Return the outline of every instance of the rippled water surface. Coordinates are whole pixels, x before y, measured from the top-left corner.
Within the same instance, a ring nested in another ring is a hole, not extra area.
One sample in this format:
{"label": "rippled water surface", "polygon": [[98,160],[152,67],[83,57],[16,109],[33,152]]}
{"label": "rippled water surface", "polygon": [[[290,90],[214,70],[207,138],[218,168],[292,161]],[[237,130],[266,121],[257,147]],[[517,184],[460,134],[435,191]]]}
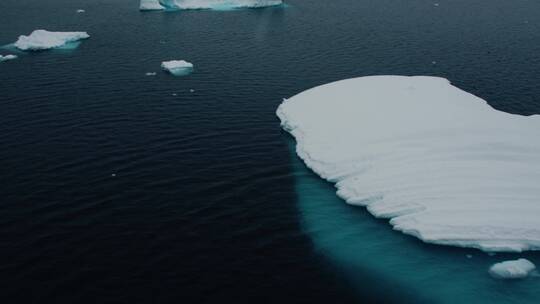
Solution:
{"label": "rippled water surface", "polygon": [[[138,12],[138,0],[1,0],[0,5],[0,45],[12,44],[18,36],[39,28],[55,31],[87,31],[92,36],[77,48],[34,53],[19,53],[19,59],[0,63],[0,301],[7,303],[107,303],[324,302],[444,302],[432,292],[422,291],[419,280],[403,280],[415,269],[396,266],[409,254],[425,257],[424,267],[434,274],[421,279],[447,282],[468,277],[442,274],[433,265],[455,258],[455,272],[469,273],[490,285],[483,270],[497,257],[463,259],[463,251],[423,244],[392,231],[384,221],[373,220],[363,210],[349,207],[335,198],[332,188],[311,175],[291,154],[291,139],[281,131],[274,113],[281,100],[313,86],[344,78],[377,74],[432,75],[445,77],[461,88],[483,98],[498,109],[525,115],[540,113],[540,88],[537,75],[540,68],[540,2],[525,0],[452,0],[431,1],[411,0],[289,0],[286,7],[232,11]],[[497,285],[507,295],[503,301],[519,303],[535,298],[535,280]],[[176,78],[160,71],[161,61],[183,59],[195,64],[194,74]],[[350,230],[350,245],[346,248],[334,238],[343,226]],[[445,298],[460,294],[463,284],[443,288]],[[479,298],[494,301],[480,284]],[[537,253],[528,255],[531,260],[540,263]],[[357,261],[368,260],[370,268]],[[419,258],[409,259],[415,266]],[[0,49],[2,56],[11,51]]]}

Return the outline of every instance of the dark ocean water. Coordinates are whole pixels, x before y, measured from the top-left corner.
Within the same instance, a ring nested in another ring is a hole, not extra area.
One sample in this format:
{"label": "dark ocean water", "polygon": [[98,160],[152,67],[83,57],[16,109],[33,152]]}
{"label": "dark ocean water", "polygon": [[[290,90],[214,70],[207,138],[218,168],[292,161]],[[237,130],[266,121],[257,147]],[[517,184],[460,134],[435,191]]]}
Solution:
{"label": "dark ocean water", "polygon": [[[314,86],[349,77],[379,74],[432,75],[445,77],[461,88],[483,98],[497,109],[524,115],[540,113],[540,20],[540,2],[528,0],[333,0],[291,0],[286,7],[250,10],[139,13],[137,0],[1,0],[0,5],[0,45],[12,44],[18,36],[39,28],[55,31],[86,31],[92,36],[76,49],[21,54],[18,60],[0,63],[0,297],[1,303],[252,303],[405,302],[404,294],[416,303],[422,298],[395,290],[380,290],[385,276],[359,271],[355,281],[318,249],[310,232],[305,229],[298,202],[296,180],[298,169],[290,152],[290,138],[281,131],[274,113],[281,100]],[[181,58],[195,63],[195,73],[179,78],[160,72],[161,61]],[[158,72],[154,77],[145,76],[145,72]],[[83,15],[74,13],[80,8],[87,10]],[[379,220],[380,229],[391,229]]]}

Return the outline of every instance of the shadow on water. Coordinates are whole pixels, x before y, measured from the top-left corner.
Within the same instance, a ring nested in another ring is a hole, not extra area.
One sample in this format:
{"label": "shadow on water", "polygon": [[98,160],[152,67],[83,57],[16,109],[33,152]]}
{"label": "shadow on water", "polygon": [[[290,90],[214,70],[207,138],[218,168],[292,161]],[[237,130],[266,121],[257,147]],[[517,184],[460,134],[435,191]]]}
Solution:
{"label": "shadow on water", "polygon": [[336,196],[333,185],[323,180],[309,170],[295,154],[294,140],[288,135],[287,140],[291,153],[296,183],[295,185],[302,227],[312,240],[316,251],[328,259],[338,272],[342,272],[361,295],[377,294],[387,302],[412,303],[454,303],[458,302],[471,303],[537,303],[540,293],[537,287],[538,277],[533,277],[518,281],[495,280],[488,275],[487,270],[491,264],[504,260],[525,257],[536,263],[540,262],[540,255],[536,253],[490,255],[475,249],[460,248],[422,243],[415,238],[393,231],[387,220],[376,219],[363,208],[348,205]]}

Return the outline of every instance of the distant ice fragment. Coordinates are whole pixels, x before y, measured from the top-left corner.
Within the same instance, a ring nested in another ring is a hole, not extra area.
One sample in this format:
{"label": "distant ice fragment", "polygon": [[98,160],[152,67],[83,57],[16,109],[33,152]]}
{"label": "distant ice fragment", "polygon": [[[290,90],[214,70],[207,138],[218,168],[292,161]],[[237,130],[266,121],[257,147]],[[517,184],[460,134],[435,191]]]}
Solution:
{"label": "distant ice fragment", "polygon": [[161,5],[159,0],[141,0],[139,9],[142,11],[162,10],[165,8]]}
{"label": "distant ice fragment", "polygon": [[526,259],[520,258],[522,259],[507,261],[495,264],[489,268],[489,274],[495,278],[502,279],[519,279],[527,277],[530,273],[534,271],[536,267],[533,263]]}
{"label": "distant ice fragment", "polygon": [[91,37],[85,32],[52,32],[44,30],[35,30],[28,36],[21,35],[18,39],[14,44],[14,46],[21,50],[28,51],[46,50],[53,48],[58,48],[64,46],[69,43],[78,41],[84,39]]}
{"label": "distant ice fragment", "polygon": [[158,73],[154,72],[148,72],[144,74],[147,76],[154,76]]}
{"label": "distant ice fragment", "polygon": [[281,0],[141,0],[140,4],[141,10],[159,10],[164,8],[171,9],[187,10],[190,9],[203,9],[226,10],[241,8],[259,8],[280,5],[284,2]]}
{"label": "distant ice fragment", "polygon": [[173,60],[169,61],[166,61],[161,64],[162,69],[176,76],[182,76],[190,74],[193,70],[193,64],[183,60]]}
{"label": "distant ice fragment", "polygon": [[11,60],[17,59],[19,57],[15,55],[13,55],[9,54],[11,55],[6,55],[4,56],[0,55],[0,62]]}
{"label": "distant ice fragment", "polygon": [[83,9],[79,9],[75,12],[80,13],[85,13],[85,10]]}
{"label": "distant ice fragment", "polygon": [[489,252],[540,250],[540,140],[540,116],[519,116],[495,110],[483,100],[452,85],[446,79],[434,77],[374,76],[344,80],[320,86],[303,92],[284,101],[276,111],[283,128],[294,136],[297,143],[296,152],[306,165],[321,177],[335,184],[338,196],[350,204],[364,206],[376,217],[389,219],[394,229],[430,243],[476,248]]}

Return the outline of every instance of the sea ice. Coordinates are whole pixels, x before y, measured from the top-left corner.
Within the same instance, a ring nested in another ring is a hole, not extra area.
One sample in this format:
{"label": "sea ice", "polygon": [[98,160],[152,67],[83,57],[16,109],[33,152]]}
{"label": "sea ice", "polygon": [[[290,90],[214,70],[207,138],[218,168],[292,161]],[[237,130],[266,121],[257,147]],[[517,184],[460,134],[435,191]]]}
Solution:
{"label": "sea ice", "polygon": [[160,3],[160,1],[158,0],[141,0],[140,3],[140,9],[141,11],[158,10],[163,10],[164,8]]}
{"label": "sea ice", "polygon": [[432,77],[374,76],[344,80],[310,89],[282,102],[277,111],[282,127],[293,135],[297,142],[296,152],[312,170],[324,179],[335,183],[337,195],[350,204],[365,206],[370,213],[379,218],[389,218],[394,229],[431,243],[478,248],[487,252],[540,250],[540,156],[540,115],[527,117],[500,112],[492,108],[483,100],[451,85],[447,79]]}
{"label": "sea ice", "polygon": [[281,0],[141,0],[140,5],[140,10],[159,10],[164,8],[173,9],[210,9],[223,10],[239,8],[257,8],[280,5],[284,2]]}
{"label": "sea ice", "polygon": [[18,39],[14,44],[14,46],[22,50],[33,50],[31,51],[39,50],[43,50],[65,46],[66,44],[84,39],[91,37],[85,32],[52,32],[44,30],[35,30],[28,36],[21,35]]}
{"label": "sea ice", "polygon": [[162,62],[161,66],[163,70],[167,71],[172,74],[176,76],[183,76],[191,73],[193,69],[193,64],[183,60],[171,60],[173,61],[168,61]]}
{"label": "sea ice", "polygon": [[11,60],[17,59],[18,57],[19,56],[13,55],[6,55],[4,56],[0,55],[0,62]]}
{"label": "sea ice", "polygon": [[534,264],[528,260],[521,258],[522,259],[501,262],[494,265],[490,267],[489,272],[494,278],[505,279],[518,279],[527,277],[536,268]]}
{"label": "sea ice", "polygon": [[85,13],[85,10],[83,9],[79,9],[75,12],[80,13]]}

